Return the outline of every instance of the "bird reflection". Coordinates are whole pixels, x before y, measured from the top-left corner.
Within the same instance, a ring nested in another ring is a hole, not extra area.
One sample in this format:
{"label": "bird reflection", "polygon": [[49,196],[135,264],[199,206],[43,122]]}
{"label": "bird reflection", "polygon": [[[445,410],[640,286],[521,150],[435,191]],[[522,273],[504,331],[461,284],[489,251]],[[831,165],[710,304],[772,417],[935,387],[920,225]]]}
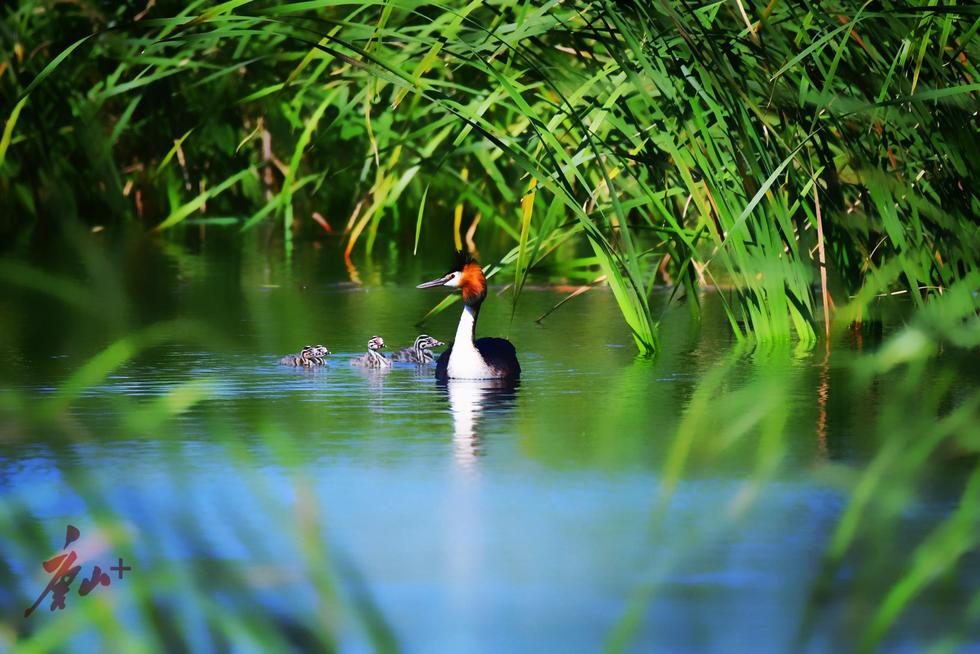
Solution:
{"label": "bird reflection", "polygon": [[477,458],[482,454],[478,425],[482,414],[486,411],[497,413],[512,409],[515,402],[519,381],[496,379],[469,380],[463,379],[450,379],[439,384],[447,391],[453,425],[454,461],[460,469],[474,471]]}
{"label": "bird reflection", "polygon": [[356,368],[352,367],[371,388],[383,388],[387,375],[391,372],[391,368]]}
{"label": "bird reflection", "polygon": [[367,406],[369,412],[376,414],[385,414],[391,409],[387,404],[385,389],[387,377],[391,370],[391,367],[383,368],[363,368],[351,367],[352,370],[356,371],[366,384],[370,392],[361,394],[369,399]]}
{"label": "bird reflection", "polygon": [[[486,413],[497,418],[513,409],[515,402],[518,382],[497,379],[472,380],[451,379],[439,383],[440,389],[445,389],[453,424],[453,456],[451,460],[450,491],[446,496],[444,508],[448,526],[445,536],[445,564],[449,577],[450,611],[446,618],[457,625],[478,626],[483,618],[477,591],[479,581],[486,567],[485,526],[481,517],[486,513],[480,509],[481,488],[478,459],[483,453],[480,431]],[[462,649],[480,649],[480,644],[474,641],[463,644]]]}

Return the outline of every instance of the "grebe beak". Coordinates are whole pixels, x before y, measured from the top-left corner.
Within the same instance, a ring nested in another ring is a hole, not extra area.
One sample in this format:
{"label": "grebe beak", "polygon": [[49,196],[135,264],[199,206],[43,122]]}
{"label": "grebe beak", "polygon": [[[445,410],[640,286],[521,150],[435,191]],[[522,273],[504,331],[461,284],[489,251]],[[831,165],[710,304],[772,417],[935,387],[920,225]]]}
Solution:
{"label": "grebe beak", "polygon": [[453,272],[446,275],[437,279],[419,284],[416,288],[420,289],[429,288],[444,285],[453,279]]}

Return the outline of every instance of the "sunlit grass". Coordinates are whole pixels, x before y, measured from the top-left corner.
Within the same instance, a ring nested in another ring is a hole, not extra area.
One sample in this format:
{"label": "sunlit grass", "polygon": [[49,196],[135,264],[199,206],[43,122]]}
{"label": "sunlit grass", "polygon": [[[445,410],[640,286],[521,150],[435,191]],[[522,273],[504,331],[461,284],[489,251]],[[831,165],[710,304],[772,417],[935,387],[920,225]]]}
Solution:
{"label": "sunlit grass", "polygon": [[[825,348],[878,319],[879,307],[907,300],[908,325],[854,362],[847,375],[858,395],[885,387],[880,411],[862,428],[872,441],[867,465],[818,468],[846,498],[798,636],[804,646],[824,615],[842,605],[863,618],[854,641],[869,652],[887,641],[908,610],[979,545],[978,394],[952,369],[930,377],[938,353],[976,352],[978,341],[978,174],[976,10],[969,6],[839,6],[826,3],[566,3],[264,2],[119,3],[110,9],[26,0],[0,8],[0,229],[6,249],[24,251],[53,230],[77,235],[77,223],[112,232],[134,224],[170,244],[189,234],[235,233],[283,248],[289,263],[310,240],[337,239],[336,257],[379,256],[381,243],[442,262],[444,249],[478,246],[491,281],[507,284],[514,307],[535,274],[583,285],[607,283],[640,354],[664,351],[653,287],[666,284],[696,312],[706,288],[718,293],[739,346],[698,380],[679,420],[664,430],[650,529],[661,534],[677,488],[700,469],[721,466],[733,452],[752,458],[751,473],[720,509],[722,528],[736,528],[782,471],[787,444],[789,342],[811,349],[827,329]],[[321,600],[296,624],[264,610],[261,580],[213,563],[214,553],[186,526],[197,567],[162,566],[133,581],[139,621],[130,625],[109,602],[90,602],[36,631],[20,625],[0,637],[26,651],[57,651],[85,624],[133,649],[194,647],[179,626],[196,614],[213,647],[336,649],[345,619],[357,623],[377,650],[396,649],[398,642],[356,575],[322,546],[323,514],[304,479],[296,480],[296,509],[274,525],[300,554],[295,567]],[[43,402],[14,391],[0,398],[8,439],[46,430],[68,443],[96,440],[70,413],[81,394],[148,348],[177,339],[217,343],[205,326],[180,322],[134,325],[119,311],[120,285],[94,248],[81,245],[79,279],[12,260],[0,261],[0,284],[69,306],[100,330],[105,342]],[[175,386],[150,402],[119,400],[111,426],[123,433],[177,439],[180,416],[209,407],[207,378]],[[947,471],[950,458],[963,465],[956,506],[908,552],[893,552],[904,508]],[[606,642],[611,650],[626,649],[664,577],[657,565],[642,578]],[[92,477],[77,472],[70,481],[118,552],[131,544]],[[25,507],[3,504],[0,529],[22,556],[52,547],[27,521]],[[286,466],[300,460],[289,418],[267,417],[254,438]],[[257,455],[223,427],[220,413],[215,420],[215,445],[248,476]],[[971,631],[980,613],[980,596],[962,610],[963,633],[935,634],[951,647]],[[599,389],[604,418],[630,409],[614,389]],[[763,364],[748,382],[733,379],[733,362],[753,355]],[[835,585],[848,566],[861,571],[844,590]],[[623,379],[651,373],[639,360]]]}
{"label": "sunlit grass", "polygon": [[[249,229],[275,217],[288,254],[296,233],[323,234],[312,213],[322,214],[347,243],[343,250],[372,249],[379,234],[415,233],[419,251],[431,252],[436,233],[454,233],[457,247],[471,224],[483,248],[517,246],[520,254],[504,271],[514,278],[516,300],[531,268],[544,272],[586,252],[595,257],[593,276],[604,275],[642,353],[658,350],[657,321],[647,298],[652,284],[669,280],[692,292],[704,284],[733,289],[730,318],[734,333],[767,341],[814,339],[820,304],[843,305],[873,271],[899,259],[902,270],[890,286],[922,303],[977,266],[976,148],[970,108],[975,108],[977,42],[966,10],[856,8],[849,16],[819,4],[777,3],[743,13],[735,3],[703,6],[582,4],[426,6],[414,3],[198,2],[183,6],[161,1],[148,9],[122,4],[111,16],[67,6],[56,12],[35,12],[36,1],[9,6],[0,21],[18,40],[3,53],[0,96],[9,102],[0,155],[6,231],[19,234],[43,216],[97,210],[109,223],[134,217],[148,227],[170,230],[203,213]],[[578,225],[573,247],[545,251],[539,245]],[[438,209],[433,197],[455,203],[454,217]],[[821,281],[817,249],[826,254],[828,282]],[[45,43],[25,59],[23,44]]]}

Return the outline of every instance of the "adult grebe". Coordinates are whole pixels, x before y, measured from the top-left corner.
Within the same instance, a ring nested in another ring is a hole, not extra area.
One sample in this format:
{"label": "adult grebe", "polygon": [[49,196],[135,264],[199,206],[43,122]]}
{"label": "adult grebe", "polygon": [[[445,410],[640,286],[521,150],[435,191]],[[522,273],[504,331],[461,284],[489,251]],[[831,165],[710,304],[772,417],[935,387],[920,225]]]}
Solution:
{"label": "adult grebe", "polygon": [[383,340],[380,336],[373,336],[368,343],[368,352],[363,356],[350,360],[350,365],[355,367],[378,368],[387,368],[392,366],[391,360],[383,356],[378,350],[386,346]]}
{"label": "adult grebe", "polygon": [[436,379],[517,379],[521,371],[514,346],[507,340],[499,338],[484,338],[474,341],[476,323],[480,307],[486,296],[487,289],[485,276],[479,264],[472,260],[461,260],[456,268],[441,278],[417,285],[417,289],[444,286],[461,289],[464,306],[454,342],[437,360]]}
{"label": "adult grebe", "polygon": [[326,365],[324,357],[330,354],[329,350],[325,347],[321,345],[312,346],[308,345],[303,347],[300,353],[283,357],[279,362],[281,365],[285,365],[309,367]]}

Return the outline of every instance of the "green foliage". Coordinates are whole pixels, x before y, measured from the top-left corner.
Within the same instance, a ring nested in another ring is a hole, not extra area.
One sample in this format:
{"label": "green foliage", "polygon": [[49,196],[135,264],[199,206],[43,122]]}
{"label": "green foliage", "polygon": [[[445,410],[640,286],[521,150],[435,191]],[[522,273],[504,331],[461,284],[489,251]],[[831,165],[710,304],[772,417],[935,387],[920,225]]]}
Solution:
{"label": "green foliage", "polygon": [[[658,350],[657,322],[648,295],[658,280],[681,285],[695,305],[700,286],[712,286],[732,293],[726,305],[733,332],[771,342],[814,339],[815,293],[842,302],[878,270],[897,260],[902,270],[888,291],[905,291],[919,305],[975,269],[980,249],[976,109],[976,11],[969,7],[866,5],[846,13],[829,3],[772,3],[743,11],[744,4],[470,2],[450,6],[413,2],[260,1],[94,5],[27,1],[7,7],[0,19],[0,101],[7,116],[0,148],[1,229],[20,236],[35,223],[75,214],[100,223],[135,219],[148,227],[172,229],[196,213],[214,214],[214,229],[249,228],[278,216],[287,255],[297,233],[320,234],[315,212],[343,230],[346,256],[359,246],[371,252],[380,233],[434,249],[435,233],[461,232],[445,207],[452,204],[488,248],[519,251],[507,267],[517,299],[530,271],[589,280],[604,276],[642,353]],[[818,288],[818,249],[830,272],[829,288]],[[398,219],[418,213],[423,222]]]}

